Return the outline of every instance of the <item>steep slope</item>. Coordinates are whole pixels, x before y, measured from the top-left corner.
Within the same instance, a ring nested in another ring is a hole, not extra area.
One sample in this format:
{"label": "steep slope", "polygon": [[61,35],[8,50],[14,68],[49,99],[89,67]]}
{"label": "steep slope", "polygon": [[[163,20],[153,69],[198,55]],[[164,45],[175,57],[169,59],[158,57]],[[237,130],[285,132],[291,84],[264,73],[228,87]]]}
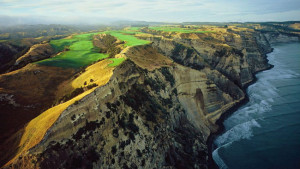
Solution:
{"label": "steep slope", "polygon": [[153,46],[159,49],[161,52],[170,57],[175,61],[179,63],[200,70],[205,64],[217,70],[223,74],[236,84],[242,87],[253,80],[253,73],[271,67],[267,64],[266,55],[264,55],[272,50],[266,38],[261,34],[250,29],[242,28],[244,29],[235,29],[217,28],[214,33],[199,33],[175,34],[172,39],[161,36],[150,37],[149,39],[154,42]]}
{"label": "steep slope", "polygon": [[9,43],[0,43],[0,64],[1,62],[0,69],[0,73],[3,73],[7,71],[14,63],[17,58],[21,56],[17,56],[17,54],[21,55],[27,52],[27,51],[29,47],[23,46],[14,45]]}
{"label": "steep slope", "polygon": [[20,137],[16,137],[12,140],[8,138],[15,134],[19,130],[23,128],[26,123],[27,123],[46,109],[48,109],[56,98],[56,91],[59,84],[68,79],[74,74],[74,70],[70,69],[64,69],[60,68],[39,66],[35,64],[29,64],[21,69],[0,75],[0,119],[1,125],[0,130],[1,134],[0,138],[1,142],[0,147],[0,163],[2,164],[10,158],[14,153],[14,149],[18,146],[14,146],[20,139]]}
{"label": "steep slope", "polygon": [[[79,75],[60,85],[60,89],[79,88],[95,83],[99,85],[69,101],[49,109],[33,120],[27,125],[21,139],[19,151],[5,167],[24,168],[208,168],[209,155],[207,140],[210,135],[218,130],[217,122],[225,112],[245,99],[245,95],[242,88],[252,81],[255,72],[269,68],[265,54],[272,51],[267,36],[251,29],[234,27],[224,28],[217,28],[213,27],[207,32],[190,33],[162,32],[151,30],[152,34],[135,35],[149,41],[142,41],[137,46],[127,47],[114,58],[105,60],[92,65]],[[113,65],[106,63],[111,60],[124,60],[128,59],[121,64],[107,71],[100,70],[108,68],[101,63],[103,62],[109,67]],[[94,42],[99,47],[109,48],[100,42],[103,36],[94,37]],[[118,36],[131,40],[137,41],[128,35],[114,32]],[[111,38],[115,44],[117,39]],[[43,124],[50,119],[48,125]],[[114,47],[123,43],[119,42]],[[105,76],[105,80],[100,79]]]}
{"label": "steep slope", "polygon": [[[43,141],[14,163],[15,167],[23,165],[24,159],[33,159],[34,163],[25,164],[43,168],[77,168],[103,167],[108,168],[134,168],[138,167],[155,168],[165,168],[169,166],[193,168],[207,168],[208,152],[205,143],[210,133],[216,131],[217,127],[215,123],[222,113],[245,97],[243,92],[223,75],[206,67],[201,71],[196,70],[176,64],[171,64],[165,56],[157,53],[152,49],[153,54],[166,61],[158,65],[142,52],[149,51],[152,46],[139,46],[128,50],[125,54],[131,61],[126,61],[114,70],[114,74],[108,84],[99,88],[65,110],[47,133]],[[148,63],[153,65],[155,69],[147,67],[140,61],[150,59]],[[226,91],[224,86],[230,86]]]}
{"label": "steep slope", "polygon": [[28,52],[27,52],[19,58],[18,58],[14,64],[10,69],[11,70],[9,71],[18,69],[22,67],[23,67],[29,63],[31,63],[48,58],[55,53],[54,49],[52,48],[50,44],[46,43],[44,44],[38,44],[31,46]]}

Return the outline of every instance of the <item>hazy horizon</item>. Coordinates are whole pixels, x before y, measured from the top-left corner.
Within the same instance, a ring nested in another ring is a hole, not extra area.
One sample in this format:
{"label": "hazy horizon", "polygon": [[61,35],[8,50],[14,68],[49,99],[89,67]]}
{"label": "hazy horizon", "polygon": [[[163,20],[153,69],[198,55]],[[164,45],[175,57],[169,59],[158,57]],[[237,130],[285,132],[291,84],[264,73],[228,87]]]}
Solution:
{"label": "hazy horizon", "polygon": [[88,1],[70,0],[59,1],[57,0],[22,0],[0,0],[0,25],[27,24],[109,24],[118,21],[135,21],[158,22],[173,22],[177,23],[184,22],[257,22],[280,21],[300,21],[300,0],[275,0],[271,1],[265,0],[240,1],[236,0],[188,0],[184,1],[176,0],[123,0],[101,1],[92,0]]}

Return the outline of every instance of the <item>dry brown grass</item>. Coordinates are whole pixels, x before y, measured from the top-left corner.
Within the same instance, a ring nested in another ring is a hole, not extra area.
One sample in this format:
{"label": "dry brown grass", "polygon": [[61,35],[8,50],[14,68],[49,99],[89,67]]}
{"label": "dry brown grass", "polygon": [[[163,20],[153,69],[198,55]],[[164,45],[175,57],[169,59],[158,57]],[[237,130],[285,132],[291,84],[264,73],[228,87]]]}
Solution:
{"label": "dry brown grass", "polygon": [[0,105],[0,121],[1,125],[0,134],[0,163],[2,164],[10,158],[16,153],[22,132],[20,132],[26,123],[38,116],[44,110],[50,107],[55,99],[55,92],[58,85],[63,81],[70,78],[74,71],[69,69],[64,69],[51,67],[39,66],[34,64],[30,64],[20,69],[15,71],[0,75],[0,90],[1,94],[8,94],[17,105],[17,107],[2,101],[3,104]]}
{"label": "dry brown grass", "polygon": [[[101,61],[86,68],[86,71],[84,72],[78,77],[71,82],[72,87],[75,88],[83,87],[94,83],[98,85],[99,86],[101,86],[107,83],[112,75],[113,73],[113,69],[115,68],[107,66],[107,65],[113,62],[107,59],[106,59],[102,61]],[[84,82],[87,82],[85,86],[84,83]]]}
{"label": "dry brown grass", "polygon": [[54,54],[54,52],[50,44],[46,43],[47,44],[36,44],[31,47],[28,52],[16,60],[16,63],[20,63],[21,61],[30,60],[33,58],[42,58],[41,56],[50,54]]}
{"label": "dry brown grass", "polygon": [[172,60],[161,54],[155,49],[149,45],[144,45],[146,46],[140,46],[132,47],[125,53],[126,57],[127,57],[134,62],[139,66],[150,71],[159,68],[163,66],[171,66],[173,62]]}
{"label": "dry brown grass", "polygon": [[[39,143],[44,137],[46,133],[59,117],[64,110],[68,107],[92,92],[93,92],[95,88],[90,89],[68,101],[51,108],[42,113],[37,117],[30,121],[26,126],[18,147],[19,147],[15,157],[8,162],[6,166],[13,163],[20,155],[25,153]],[[80,75],[80,76],[73,80],[71,84],[73,88],[81,87],[85,81],[90,81],[90,79],[94,79],[93,83],[95,83],[99,86],[105,85],[111,77],[113,73],[114,68],[106,66],[112,62],[108,60],[104,60],[88,67],[85,72]]]}
{"label": "dry brown grass", "polygon": [[16,101],[23,104],[33,104],[38,103],[44,101],[49,101],[49,98],[45,97],[46,96],[51,97],[56,89],[57,85],[63,81],[69,79],[74,73],[74,69],[65,69],[61,68],[53,67],[40,66],[35,64],[29,64],[23,68],[15,71],[0,75],[0,86],[3,90],[3,92],[12,94],[16,96]]}
{"label": "dry brown grass", "polygon": [[[84,72],[79,74],[79,76],[75,78],[70,79],[61,83],[57,89],[56,94],[56,98],[60,98],[67,94],[71,93],[74,89],[87,86],[94,83],[100,86],[107,83],[107,81],[112,75],[113,68],[106,66],[111,63],[113,62],[111,60],[105,59],[90,66],[86,68]],[[83,84],[86,82],[86,85]]]}
{"label": "dry brown grass", "polygon": [[296,24],[292,24],[288,27],[294,28],[292,29],[300,30],[300,23],[294,23]]}

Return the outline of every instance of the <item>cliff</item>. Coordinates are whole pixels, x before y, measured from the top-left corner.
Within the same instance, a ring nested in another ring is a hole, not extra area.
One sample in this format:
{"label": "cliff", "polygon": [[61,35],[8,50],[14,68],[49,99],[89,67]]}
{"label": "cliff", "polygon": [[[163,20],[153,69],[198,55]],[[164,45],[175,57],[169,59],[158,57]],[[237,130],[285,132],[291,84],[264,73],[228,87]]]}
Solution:
{"label": "cliff", "polygon": [[267,63],[266,56],[265,54],[271,52],[271,48],[267,39],[264,35],[249,29],[240,31],[229,29],[222,29],[215,33],[201,34],[181,34],[176,36],[171,39],[160,37],[151,38],[149,39],[155,43],[152,44],[166,55],[170,57],[176,62],[193,68],[199,70],[206,65],[213,69],[215,69],[224,75],[238,86],[242,87],[244,86],[253,80],[253,74],[258,71],[263,70],[269,67]]}
{"label": "cliff", "polygon": [[[128,48],[122,54],[128,59],[114,70],[112,76],[107,84],[98,87],[92,92],[65,109],[38,144],[14,160],[5,167],[24,168],[208,168],[209,155],[207,140],[210,135],[218,130],[217,121],[225,112],[246,98],[243,87],[253,81],[255,72],[270,68],[265,54],[271,52],[270,39],[276,38],[250,29],[222,28],[213,33],[163,34],[156,32],[154,36],[146,37],[153,44]],[[283,39],[279,35],[277,39]]]}
{"label": "cliff", "polygon": [[277,32],[265,32],[264,35],[270,44],[281,43],[298,42],[300,41],[300,36],[296,36],[292,34],[285,34]]}
{"label": "cliff", "polygon": [[[116,69],[109,83],[102,87],[98,88],[92,93],[80,100],[78,104],[71,106],[64,111],[48,132],[43,141],[29,152],[37,159],[40,168],[65,168],[80,167],[87,168],[91,167],[98,168],[134,168],[138,167],[153,168],[160,168],[173,166],[179,168],[185,167],[192,168],[200,168],[207,167],[207,147],[205,143],[211,131],[215,131],[217,127],[214,123],[217,118],[230,107],[244,97],[243,92],[221,74],[217,72],[211,72],[210,68],[205,68],[202,72],[176,64],[158,69],[150,72],[139,67],[133,61],[127,61]],[[232,86],[232,92],[226,93],[212,82],[215,73],[222,86]]]}

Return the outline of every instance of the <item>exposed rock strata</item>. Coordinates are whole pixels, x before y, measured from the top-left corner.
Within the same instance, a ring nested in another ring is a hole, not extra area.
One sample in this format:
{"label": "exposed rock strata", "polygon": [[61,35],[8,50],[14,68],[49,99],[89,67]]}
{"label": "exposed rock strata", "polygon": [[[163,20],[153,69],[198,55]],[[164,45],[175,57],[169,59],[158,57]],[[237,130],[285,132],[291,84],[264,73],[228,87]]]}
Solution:
{"label": "exposed rock strata", "polygon": [[[205,68],[202,72],[178,65],[170,67],[165,67],[149,72],[136,66],[132,61],[128,61],[116,69],[110,82],[106,85],[97,89],[91,94],[82,99],[79,103],[68,108],[50,130],[42,143],[30,151],[38,159],[41,168],[63,168],[82,167],[87,168],[91,167],[98,168],[127,168],[166,168],[172,167],[181,168],[207,168],[207,147],[205,143],[211,132],[216,130],[215,119],[235,103],[244,97],[243,92],[235,85],[231,84],[233,89],[227,92],[223,91],[225,86],[231,82],[218,72],[211,72],[210,68]],[[214,78],[212,74],[216,74],[219,78],[219,85],[224,87],[219,87],[210,80]],[[79,166],[74,166],[74,161]]]}
{"label": "exposed rock strata", "polygon": [[[48,132],[41,143],[28,152],[30,153],[20,158],[12,164],[17,168],[24,164],[24,159],[29,159],[26,165],[43,168],[208,168],[208,149],[206,143],[210,134],[218,129],[216,122],[222,114],[245,98],[242,87],[252,81],[255,72],[271,67],[267,62],[266,55],[271,49],[268,36],[251,30],[238,32],[230,31],[212,36],[200,34],[178,35],[172,39],[156,36],[148,39],[153,41],[152,45],[155,49],[155,56],[161,59],[163,55],[175,60],[175,64],[154,64],[149,69],[140,57],[150,57],[142,54],[137,57],[128,53],[129,60],[125,62],[119,67],[115,69],[114,74],[108,84],[98,88],[93,92],[65,110]],[[142,47],[133,48],[134,53],[140,51],[149,51],[150,46]],[[157,55],[156,50],[161,53]]]}
{"label": "exposed rock strata", "polygon": [[300,41],[300,37],[296,36],[288,35],[289,34],[284,34],[276,32],[267,32],[269,33],[264,33],[264,35],[270,44],[281,43],[298,42]]}

